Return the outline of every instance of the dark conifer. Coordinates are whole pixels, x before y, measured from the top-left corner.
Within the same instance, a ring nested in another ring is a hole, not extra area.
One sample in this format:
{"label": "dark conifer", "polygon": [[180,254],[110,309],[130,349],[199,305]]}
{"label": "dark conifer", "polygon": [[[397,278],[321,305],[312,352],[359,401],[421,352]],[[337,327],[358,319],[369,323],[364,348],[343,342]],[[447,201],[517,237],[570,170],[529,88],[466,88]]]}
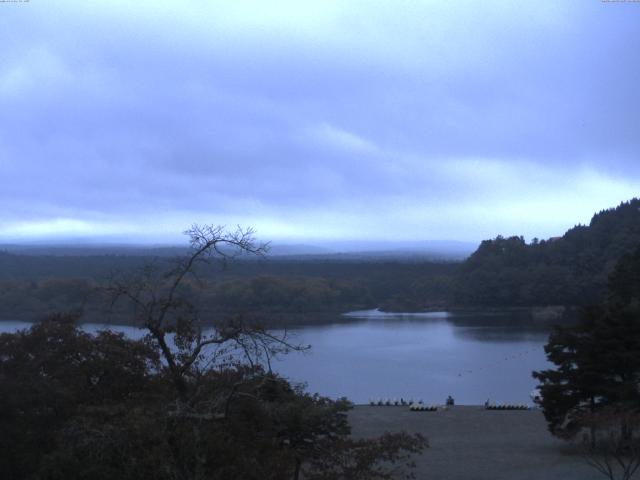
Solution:
{"label": "dark conifer", "polygon": [[556,365],[555,369],[533,372],[533,376],[539,380],[542,397],[541,404],[551,432],[559,436],[572,437],[586,425],[585,419],[604,407],[633,411],[640,408],[640,310],[638,306],[640,295],[640,248],[622,258],[611,275],[608,300],[604,305],[585,308],[577,326],[569,328],[557,328],[551,335],[545,349],[548,359]]}

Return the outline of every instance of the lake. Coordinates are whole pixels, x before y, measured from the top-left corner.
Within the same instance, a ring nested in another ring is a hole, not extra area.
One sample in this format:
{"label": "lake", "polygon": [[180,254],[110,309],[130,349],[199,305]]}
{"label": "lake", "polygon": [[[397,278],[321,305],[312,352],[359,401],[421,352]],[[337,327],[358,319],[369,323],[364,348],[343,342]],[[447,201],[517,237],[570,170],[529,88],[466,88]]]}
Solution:
{"label": "lake", "polygon": [[[370,399],[387,398],[422,399],[425,403],[442,404],[447,395],[452,395],[458,404],[480,404],[487,400],[506,403],[531,403],[529,394],[537,385],[530,372],[548,367],[543,348],[549,333],[548,328],[532,328],[530,324],[512,314],[452,313],[442,312],[411,314],[391,314],[373,310],[351,313],[336,319],[335,324],[288,329],[288,334],[297,343],[312,345],[311,350],[305,353],[293,353],[282,357],[273,363],[273,369],[295,382],[307,382],[309,391],[334,398],[345,396],[357,403],[367,403]],[[133,327],[86,324],[82,327],[89,332],[105,328],[121,331],[134,338],[141,337],[141,331]],[[26,322],[0,321],[0,333],[29,327]]]}

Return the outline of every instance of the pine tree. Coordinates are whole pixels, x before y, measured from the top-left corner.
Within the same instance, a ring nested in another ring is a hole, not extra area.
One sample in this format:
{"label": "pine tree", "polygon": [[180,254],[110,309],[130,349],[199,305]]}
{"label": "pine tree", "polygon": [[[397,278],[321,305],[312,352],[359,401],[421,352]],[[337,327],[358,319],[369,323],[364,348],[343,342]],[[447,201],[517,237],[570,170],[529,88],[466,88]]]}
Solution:
{"label": "pine tree", "polygon": [[548,358],[557,368],[533,373],[534,378],[539,379],[542,397],[541,404],[550,430],[554,435],[570,438],[588,425],[588,418],[605,407],[628,411],[640,410],[640,247],[635,252],[622,258],[610,278],[608,300],[604,305],[589,307],[584,310],[579,322],[575,327],[554,329],[545,348]]}

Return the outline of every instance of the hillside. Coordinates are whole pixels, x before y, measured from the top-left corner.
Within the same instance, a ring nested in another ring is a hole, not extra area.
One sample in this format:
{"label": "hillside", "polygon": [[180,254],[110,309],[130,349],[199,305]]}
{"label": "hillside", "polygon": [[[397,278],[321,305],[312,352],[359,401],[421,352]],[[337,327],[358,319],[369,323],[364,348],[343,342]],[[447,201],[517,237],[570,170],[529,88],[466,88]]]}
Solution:
{"label": "hillside", "polygon": [[479,247],[459,268],[453,292],[453,304],[461,306],[583,305],[600,302],[605,295],[607,279],[617,261],[640,244],[640,199],[635,198],[616,207],[595,214],[588,225],[578,225],[566,232],[562,237],[545,240],[534,240],[528,245],[522,237],[505,238],[500,236],[492,240],[483,241]]}

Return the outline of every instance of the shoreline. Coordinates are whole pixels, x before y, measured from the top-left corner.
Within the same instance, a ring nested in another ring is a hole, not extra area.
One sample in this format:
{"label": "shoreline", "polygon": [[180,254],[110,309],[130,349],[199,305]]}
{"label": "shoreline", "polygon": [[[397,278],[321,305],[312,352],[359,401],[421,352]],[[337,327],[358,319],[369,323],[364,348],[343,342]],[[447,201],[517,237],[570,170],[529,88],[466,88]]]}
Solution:
{"label": "shoreline", "polygon": [[[463,307],[437,308],[418,311],[387,311],[379,307],[375,308],[342,312],[270,313],[249,312],[244,314],[224,313],[213,313],[209,316],[214,320],[203,322],[203,327],[211,327],[227,318],[241,316],[250,324],[262,325],[266,329],[294,329],[325,325],[357,323],[380,317],[390,318],[395,316],[426,317],[437,314],[445,314],[451,322],[463,322],[480,326],[498,323],[512,326],[548,327],[558,324],[566,324],[575,321],[578,308],[570,306],[540,306],[536,307]],[[123,320],[123,315],[90,311],[84,314],[78,324],[88,324],[111,325],[118,327],[139,327],[136,323]],[[36,323],[46,318],[46,314],[18,315],[6,315],[13,318],[0,318],[0,322],[17,322]],[[484,318],[490,319],[490,323],[483,323]]]}

